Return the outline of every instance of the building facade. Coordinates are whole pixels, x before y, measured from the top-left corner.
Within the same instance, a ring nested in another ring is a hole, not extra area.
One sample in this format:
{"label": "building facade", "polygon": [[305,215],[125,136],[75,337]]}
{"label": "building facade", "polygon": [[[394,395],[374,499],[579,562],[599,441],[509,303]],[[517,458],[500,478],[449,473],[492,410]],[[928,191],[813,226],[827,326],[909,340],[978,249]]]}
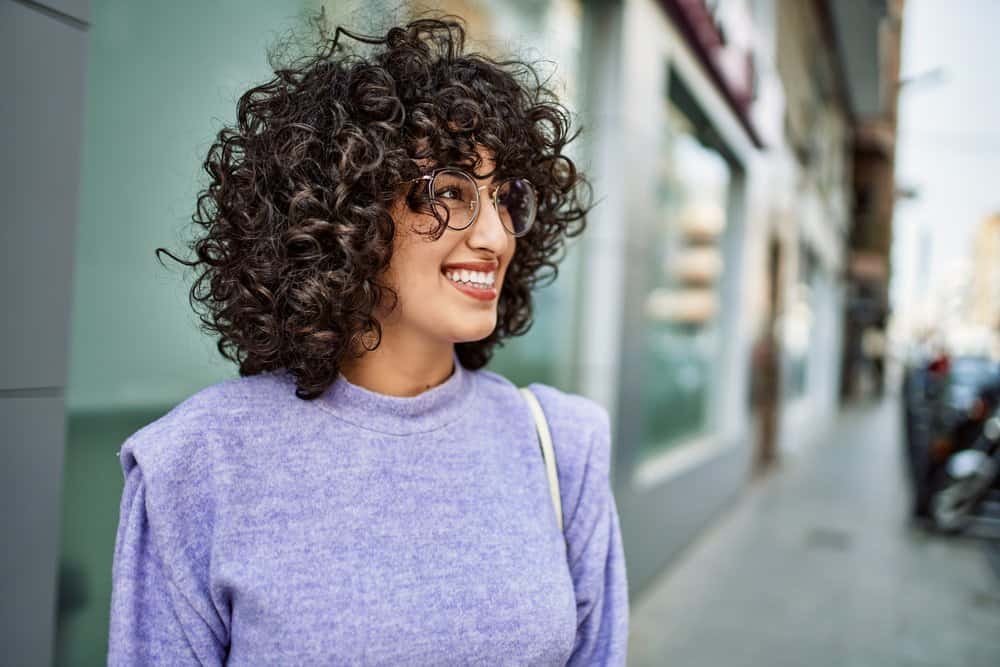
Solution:
{"label": "building facade", "polygon": [[895,182],[895,158],[897,101],[900,88],[900,54],[904,0],[880,0],[872,3],[828,3],[831,21],[842,35],[851,35],[855,26],[870,26],[877,29],[876,38],[845,44],[844,54],[845,88],[852,101],[854,131],[850,146],[853,158],[852,197],[846,278],[847,300],[845,312],[841,395],[846,399],[859,395],[864,370],[869,369],[875,391],[880,393],[885,383],[884,343],[873,347],[883,349],[873,354],[864,344],[865,340],[885,341],[890,316],[889,285],[893,214],[898,194]]}
{"label": "building facade", "polygon": [[996,335],[1000,335],[1000,214],[994,214],[984,219],[977,228],[974,241],[973,259],[972,294],[970,301],[970,323],[992,332]]}
{"label": "building facade", "polygon": [[[585,235],[571,242],[557,281],[538,294],[532,332],[501,349],[491,366],[520,385],[537,380],[594,398],[608,409],[614,425],[613,482],[621,518],[632,594],[636,596],[722,510],[735,501],[755,471],[800,447],[837,408],[855,186],[857,113],[852,81],[880,76],[879,59],[863,47],[877,39],[885,11],[847,31],[834,2],[786,0],[450,0],[435,6],[466,17],[474,48],[538,59],[585,130],[572,155],[591,176],[597,201]],[[167,272],[153,260],[152,249],[182,239],[198,185],[197,168],[214,131],[211,117],[231,118],[235,94],[269,75],[263,54],[275,33],[302,13],[325,6],[333,20],[362,30],[409,17],[409,4],[300,1],[245,3],[237,23],[220,7],[197,2],[128,4],[95,0],[88,15],[89,55],[71,328],[62,514],[58,663],[99,664],[106,648],[110,564],[122,478],[114,454],[124,438],[200,388],[234,374],[199,333],[187,306],[185,276]]]}

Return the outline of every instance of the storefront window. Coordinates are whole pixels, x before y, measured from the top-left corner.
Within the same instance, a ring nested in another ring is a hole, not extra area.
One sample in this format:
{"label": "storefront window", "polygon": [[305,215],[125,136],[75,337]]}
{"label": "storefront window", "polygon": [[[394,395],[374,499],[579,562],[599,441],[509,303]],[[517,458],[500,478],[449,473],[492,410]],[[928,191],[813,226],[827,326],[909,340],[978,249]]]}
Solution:
{"label": "storefront window", "polygon": [[672,75],[666,116],[667,122],[657,176],[658,223],[649,234],[641,341],[643,348],[642,381],[642,459],[664,449],[704,434],[709,424],[715,385],[719,373],[721,281],[724,268],[722,249],[733,170],[722,143],[680,79]]}

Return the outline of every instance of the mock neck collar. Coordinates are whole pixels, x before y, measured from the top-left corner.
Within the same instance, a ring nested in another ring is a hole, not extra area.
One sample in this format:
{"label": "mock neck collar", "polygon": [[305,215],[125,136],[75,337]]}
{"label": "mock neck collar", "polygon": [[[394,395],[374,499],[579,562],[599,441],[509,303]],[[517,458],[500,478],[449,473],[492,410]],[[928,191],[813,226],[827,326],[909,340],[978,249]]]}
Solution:
{"label": "mock neck collar", "polygon": [[466,413],[470,404],[474,400],[475,386],[470,372],[461,365],[457,353],[453,353],[454,371],[444,382],[413,397],[400,397],[378,393],[351,383],[341,373],[336,380],[316,401],[319,406],[347,422],[364,429],[394,435],[402,435],[433,431],[455,421]]}

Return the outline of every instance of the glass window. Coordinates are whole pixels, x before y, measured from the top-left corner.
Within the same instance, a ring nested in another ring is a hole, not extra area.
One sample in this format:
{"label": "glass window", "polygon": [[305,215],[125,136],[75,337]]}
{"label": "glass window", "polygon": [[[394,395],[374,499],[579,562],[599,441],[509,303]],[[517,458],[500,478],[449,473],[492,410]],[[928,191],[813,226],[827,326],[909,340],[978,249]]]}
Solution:
{"label": "glass window", "polygon": [[667,123],[657,173],[657,223],[646,238],[647,244],[641,344],[643,349],[640,461],[678,443],[704,434],[709,425],[714,389],[719,374],[721,278],[724,270],[723,249],[727,210],[734,168],[723,144],[680,79],[672,73],[666,112]]}

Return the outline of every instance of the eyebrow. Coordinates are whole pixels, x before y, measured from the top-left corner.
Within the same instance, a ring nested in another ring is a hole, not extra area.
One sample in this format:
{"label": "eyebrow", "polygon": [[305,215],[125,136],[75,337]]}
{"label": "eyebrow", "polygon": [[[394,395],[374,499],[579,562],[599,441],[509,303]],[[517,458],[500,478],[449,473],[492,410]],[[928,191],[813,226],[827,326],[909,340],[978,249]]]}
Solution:
{"label": "eyebrow", "polygon": [[[436,171],[450,168],[457,169],[466,173],[476,181],[484,180],[476,176],[473,170],[461,165],[439,165],[421,173],[418,179],[422,179],[425,176],[429,176]],[[488,187],[492,187],[507,176],[511,175],[507,171],[495,166],[489,175]]]}

